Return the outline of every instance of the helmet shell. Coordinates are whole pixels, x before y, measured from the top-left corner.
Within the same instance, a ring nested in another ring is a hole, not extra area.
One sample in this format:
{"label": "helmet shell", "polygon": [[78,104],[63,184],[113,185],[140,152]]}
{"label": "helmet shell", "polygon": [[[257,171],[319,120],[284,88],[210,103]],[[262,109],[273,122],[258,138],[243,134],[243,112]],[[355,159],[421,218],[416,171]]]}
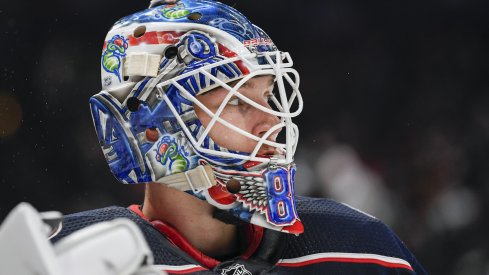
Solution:
{"label": "helmet shell", "polygon": [[[293,186],[296,166],[290,161],[281,167],[270,169],[258,163],[252,163],[241,157],[251,154],[232,151],[221,147],[208,136],[204,135],[205,129],[195,114],[192,98],[222,84],[256,75],[265,66],[270,74],[276,74],[273,69],[278,67],[267,63],[277,61],[269,57],[258,57],[257,53],[279,53],[268,35],[235,9],[215,1],[203,0],[181,0],[173,4],[165,4],[153,7],[123,18],[116,22],[105,38],[101,59],[102,91],[90,98],[90,107],[99,142],[112,172],[119,181],[126,183],[164,182],[167,177],[194,169],[200,165],[209,165],[213,167],[217,184],[207,190],[188,192],[217,207],[228,211],[239,219],[263,226],[292,233],[301,233],[303,228],[299,221],[295,207]],[[158,59],[156,76],[146,75],[134,75],[125,71],[131,57],[139,54]],[[226,182],[232,178],[239,178],[242,189],[236,195],[226,191]],[[197,71],[205,67],[210,77]],[[194,141],[201,138],[201,145],[197,148]],[[297,89],[299,75],[295,76],[297,84],[291,84]],[[303,104],[298,91],[294,95]],[[208,151],[221,152],[217,156]],[[282,65],[290,67],[293,63]]]}

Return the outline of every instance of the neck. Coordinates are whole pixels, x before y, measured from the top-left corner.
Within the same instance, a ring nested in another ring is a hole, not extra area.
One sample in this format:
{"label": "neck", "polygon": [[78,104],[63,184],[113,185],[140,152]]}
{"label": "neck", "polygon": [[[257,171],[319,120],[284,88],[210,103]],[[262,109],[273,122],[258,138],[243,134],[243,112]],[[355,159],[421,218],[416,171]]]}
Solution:
{"label": "neck", "polygon": [[214,207],[203,201],[193,196],[158,183],[148,183],[146,189],[144,203],[142,210],[145,216],[152,220],[160,220],[169,224],[175,228],[197,249],[207,255],[215,258],[219,258],[238,253],[237,232],[236,226],[227,224],[213,218]]}

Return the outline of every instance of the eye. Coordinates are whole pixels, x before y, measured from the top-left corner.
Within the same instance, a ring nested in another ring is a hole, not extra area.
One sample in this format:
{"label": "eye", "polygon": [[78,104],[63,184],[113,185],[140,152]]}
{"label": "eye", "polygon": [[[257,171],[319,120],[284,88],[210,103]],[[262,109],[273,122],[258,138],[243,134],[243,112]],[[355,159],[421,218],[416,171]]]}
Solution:
{"label": "eye", "polygon": [[266,101],[269,103],[273,102],[273,100],[274,94],[272,93],[268,94],[266,94]]}

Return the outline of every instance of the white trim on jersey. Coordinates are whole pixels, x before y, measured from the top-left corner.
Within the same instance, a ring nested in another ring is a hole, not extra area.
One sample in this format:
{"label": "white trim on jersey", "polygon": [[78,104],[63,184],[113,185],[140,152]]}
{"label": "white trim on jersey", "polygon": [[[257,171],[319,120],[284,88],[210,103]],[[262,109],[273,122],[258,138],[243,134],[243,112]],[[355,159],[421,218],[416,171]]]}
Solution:
{"label": "white trim on jersey", "polygon": [[313,254],[296,258],[286,259],[282,259],[276,264],[279,266],[287,266],[292,267],[303,266],[323,262],[336,262],[357,263],[376,264],[392,268],[402,268],[410,270],[413,270],[410,264],[406,261],[402,259],[398,258],[374,254],[350,253],[343,253],[332,252],[328,253],[323,253]]}
{"label": "white trim on jersey", "polygon": [[200,271],[202,270],[206,270],[206,268],[198,265],[192,264],[188,264],[190,265],[171,266],[173,265],[153,265],[155,268],[163,270],[167,272],[170,272],[174,274],[186,274],[192,272]]}

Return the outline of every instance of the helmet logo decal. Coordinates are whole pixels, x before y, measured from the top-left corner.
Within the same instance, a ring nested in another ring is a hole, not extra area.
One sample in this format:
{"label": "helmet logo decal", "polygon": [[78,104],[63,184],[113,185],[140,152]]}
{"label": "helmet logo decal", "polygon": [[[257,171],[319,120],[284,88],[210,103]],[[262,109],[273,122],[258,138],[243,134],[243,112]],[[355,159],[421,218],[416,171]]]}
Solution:
{"label": "helmet logo decal", "polygon": [[170,19],[179,19],[184,17],[191,13],[190,12],[185,6],[182,2],[177,4],[169,5],[165,5],[165,6],[161,11],[162,14],[165,18]]}
{"label": "helmet logo decal", "polygon": [[158,141],[153,144],[149,150],[145,153],[145,157],[150,165],[149,165],[152,175],[153,180],[157,180],[160,178],[177,173],[184,172],[197,166],[197,156],[188,143],[188,142],[181,132],[176,132],[172,134],[164,132]]}
{"label": "helmet logo decal", "polygon": [[110,76],[107,76],[103,78],[103,85],[107,87],[111,85],[112,85],[112,80]]}
{"label": "helmet logo decal", "polygon": [[156,156],[156,160],[163,165],[167,165],[171,173],[177,173],[186,171],[189,167],[189,161],[186,157],[190,155],[189,154],[182,145],[178,145],[176,141],[171,135],[166,135],[158,142]]}
{"label": "helmet logo decal", "polygon": [[[230,55],[230,50],[221,45],[216,43],[209,35],[199,31],[191,31],[182,36],[179,44],[177,44],[179,57],[177,62],[186,64],[186,68],[180,73],[183,74],[189,71],[193,71],[200,67],[219,62],[225,59],[225,55],[219,51],[224,50],[226,55]],[[214,81],[205,77],[201,74],[194,74],[178,81],[178,83],[194,94],[194,95],[207,89],[216,84]],[[216,77],[220,75],[230,80],[239,77],[248,72],[245,67],[240,62],[236,62],[214,67],[209,70],[209,73]],[[162,62],[160,69],[164,70],[165,66],[176,65],[167,60]],[[175,104],[177,107],[179,104]]]}
{"label": "helmet logo decal", "polygon": [[243,45],[248,48],[249,51],[250,49],[250,52],[258,52],[257,47],[261,46],[262,47],[267,47],[270,49],[276,48],[273,42],[270,38],[253,38],[255,39],[245,40],[243,41]]}
{"label": "helmet logo decal", "polygon": [[269,184],[267,184],[268,201],[269,205],[267,215],[267,220],[272,223],[278,225],[291,225],[298,217],[295,211],[293,196],[293,185],[295,173],[295,167],[291,167],[287,169],[283,167],[278,167],[275,169],[271,169],[264,173],[264,176]]}
{"label": "helmet logo decal", "polygon": [[122,58],[126,56],[126,51],[128,47],[128,40],[120,35],[115,35],[112,39],[107,42],[106,48],[102,55],[102,65],[105,71],[115,74],[118,78],[120,82],[121,78],[120,71],[121,63]]}

